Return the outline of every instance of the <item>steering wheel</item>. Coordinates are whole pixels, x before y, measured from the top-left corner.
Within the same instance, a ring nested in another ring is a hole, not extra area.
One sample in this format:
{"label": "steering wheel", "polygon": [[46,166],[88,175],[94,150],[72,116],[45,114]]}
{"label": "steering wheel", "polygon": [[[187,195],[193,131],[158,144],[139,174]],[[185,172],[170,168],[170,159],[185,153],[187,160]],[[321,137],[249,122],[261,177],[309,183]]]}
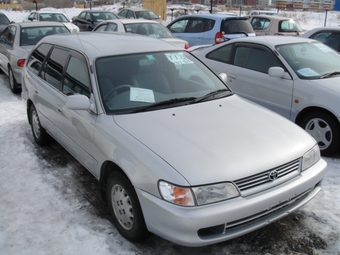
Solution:
{"label": "steering wheel", "polygon": [[119,94],[118,91],[121,90],[123,90],[120,93],[126,90],[129,90],[131,87],[132,86],[127,84],[124,84],[120,85],[116,87],[112,90],[105,96],[104,101],[109,101],[115,96]]}

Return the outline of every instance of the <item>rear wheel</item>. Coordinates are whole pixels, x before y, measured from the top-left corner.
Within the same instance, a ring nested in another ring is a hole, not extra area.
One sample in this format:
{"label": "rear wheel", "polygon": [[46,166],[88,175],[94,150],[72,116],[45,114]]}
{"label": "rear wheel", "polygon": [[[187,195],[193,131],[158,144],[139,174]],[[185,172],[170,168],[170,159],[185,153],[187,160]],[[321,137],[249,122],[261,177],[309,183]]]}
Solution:
{"label": "rear wheel", "polygon": [[146,227],[144,219],[137,195],[132,185],[128,179],[125,175],[119,172],[113,172],[110,176],[108,180],[107,189],[107,196],[109,208],[111,214],[115,223],[116,227],[122,236],[129,240],[133,242],[140,241],[146,238],[150,235]]}
{"label": "rear wheel", "polygon": [[336,120],[329,113],[320,111],[315,111],[317,112],[312,112],[306,115],[302,121],[300,126],[306,130],[310,135],[312,135],[317,142],[320,148],[321,154],[324,156],[329,156],[333,154],[338,150],[339,146],[339,125]]}
{"label": "rear wheel", "polygon": [[9,80],[9,84],[10,88],[13,93],[19,93],[20,91],[20,89],[17,82],[16,81],[11,67],[9,67],[8,70]]}
{"label": "rear wheel", "polygon": [[34,105],[31,105],[29,113],[31,127],[34,139],[38,145],[45,145],[49,143],[51,140],[51,138],[44,128],[41,126],[38,114]]}

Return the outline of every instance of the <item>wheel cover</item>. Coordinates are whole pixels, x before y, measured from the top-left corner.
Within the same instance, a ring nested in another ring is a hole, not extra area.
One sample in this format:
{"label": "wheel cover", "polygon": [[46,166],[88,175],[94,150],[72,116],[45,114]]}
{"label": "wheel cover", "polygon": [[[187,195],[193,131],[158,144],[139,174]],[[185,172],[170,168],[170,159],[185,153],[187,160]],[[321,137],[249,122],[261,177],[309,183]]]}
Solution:
{"label": "wheel cover", "polygon": [[332,142],[333,136],[331,128],[327,122],[320,118],[313,118],[307,122],[305,129],[310,135],[312,135],[317,142],[320,148],[320,150],[323,150],[329,147]]}
{"label": "wheel cover", "polygon": [[123,228],[127,230],[131,230],[132,229],[134,224],[134,220],[133,209],[130,197],[128,195],[122,186],[118,184],[116,184],[112,187],[111,194],[112,204],[114,213],[119,223]]}
{"label": "wheel cover", "polygon": [[40,122],[36,111],[34,109],[32,112],[32,124],[31,122],[33,129],[34,134],[38,139],[40,136],[41,131],[40,126]]}

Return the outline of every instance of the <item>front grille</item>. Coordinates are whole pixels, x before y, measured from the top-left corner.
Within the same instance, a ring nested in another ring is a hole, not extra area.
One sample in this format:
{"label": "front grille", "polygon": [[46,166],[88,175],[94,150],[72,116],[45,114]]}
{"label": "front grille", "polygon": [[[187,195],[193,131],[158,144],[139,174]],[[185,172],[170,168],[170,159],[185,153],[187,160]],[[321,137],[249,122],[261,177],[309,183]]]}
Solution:
{"label": "front grille", "polygon": [[278,180],[283,177],[294,172],[295,170],[298,174],[300,171],[300,159],[297,159],[290,162],[275,168],[267,170],[258,174],[250,176],[234,181],[234,182],[237,186],[241,192],[244,191],[260,186],[266,183],[272,182],[272,181],[269,177],[270,173],[273,173],[275,170],[277,174],[276,179]]}

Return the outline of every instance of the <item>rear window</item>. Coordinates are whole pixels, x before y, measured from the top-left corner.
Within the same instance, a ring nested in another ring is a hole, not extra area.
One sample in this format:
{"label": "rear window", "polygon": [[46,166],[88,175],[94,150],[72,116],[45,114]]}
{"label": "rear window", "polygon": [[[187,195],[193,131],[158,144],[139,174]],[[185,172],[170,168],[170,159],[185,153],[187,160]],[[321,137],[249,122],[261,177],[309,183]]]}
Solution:
{"label": "rear window", "polygon": [[241,33],[243,32],[248,34],[249,33],[254,33],[254,31],[249,21],[244,19],[227,19],[225,20],[224,20],[221,26],[221,31],[222,31],[226,34],[230,34]]}

